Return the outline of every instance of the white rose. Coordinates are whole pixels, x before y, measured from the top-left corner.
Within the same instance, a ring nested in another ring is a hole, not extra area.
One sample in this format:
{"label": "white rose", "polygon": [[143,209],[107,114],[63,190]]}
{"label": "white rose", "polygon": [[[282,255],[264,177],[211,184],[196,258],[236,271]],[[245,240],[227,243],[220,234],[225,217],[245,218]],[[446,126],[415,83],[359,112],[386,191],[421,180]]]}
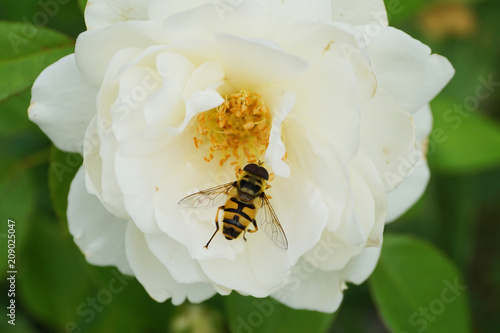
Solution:
{"label": "white rose", "polygon": [[[362,283],[374,270],[380,251],[384,221],[393,220],[419,199],[430,175],[425,160],[426,143],[432,120],[428,103],[452,77],[454,70],[445,58],[432,54],[429,48],[398,30],[388,26],[383,0],[286,0],[209,1],[205,0],[89,0],[85,14],[88,30],[79,36],[75,52],[47,68],[35,82],[29,115],[61,150],[82,153],[85,162],[72,183],[68,201],[68,217],[71,234],[91,264],[117,266],[123,273],[134,275],[156,301],[171,299],[173,304],[203,301],[217,293],[228,295],[232,290],[257,297],[271,296],[294,308],[333,312],[338,308],[346,282]],[[196,190],[236,180],[235,169],[255,160],[265,161],[264,167],[276,176],[267,192],[288,239],[288,249],[280,252],[261,230],[229,242],[219,230],[207,250],[204,246],[213,233],[216,208],[185,213],[177,204],[180,199]],[[231,110],[231,103],[240,99],[239,92],[252,100]]]}

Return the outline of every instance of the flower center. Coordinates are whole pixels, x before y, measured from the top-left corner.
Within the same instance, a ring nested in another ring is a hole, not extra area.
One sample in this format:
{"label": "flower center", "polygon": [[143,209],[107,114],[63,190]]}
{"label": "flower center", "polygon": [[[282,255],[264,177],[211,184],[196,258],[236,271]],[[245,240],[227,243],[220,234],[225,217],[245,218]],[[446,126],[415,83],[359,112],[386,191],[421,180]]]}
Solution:
{"label": "flower center", "polygon": [[218,158],[220,166],[230,159],[235,159],[230,164],[235,165],[237,169],[247,163],[255,163],[263,156],[269,143],[269,138],[271,127],[271,117],[268,108],[264,103],[261,96],[259,94],[243,90],[238,93],[231,95],[228,99],[227,95],[225,102],[216,108],[199,114],[197,118],[198,122],[197,130],[197,134],[194,138],[194,144],[198,148],[205,144],[209,144],[209,150],[208,154],[204,159],[208,162]]}

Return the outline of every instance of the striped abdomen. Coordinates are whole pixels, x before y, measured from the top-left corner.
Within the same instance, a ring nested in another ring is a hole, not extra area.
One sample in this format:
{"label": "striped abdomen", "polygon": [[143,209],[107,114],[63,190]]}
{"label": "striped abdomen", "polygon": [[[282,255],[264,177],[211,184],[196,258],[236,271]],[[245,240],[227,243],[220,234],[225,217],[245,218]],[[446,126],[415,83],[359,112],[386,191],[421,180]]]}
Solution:
{"label": "striped abdomen", "polygon": [[256,209],[253,204],[244,203],[240,201],[237,198],[233,197],[228,200],[224,206],[223,225],[223,233],[226,239],[230,240],[238,237],[247,227],[254,220],[255,216]]}

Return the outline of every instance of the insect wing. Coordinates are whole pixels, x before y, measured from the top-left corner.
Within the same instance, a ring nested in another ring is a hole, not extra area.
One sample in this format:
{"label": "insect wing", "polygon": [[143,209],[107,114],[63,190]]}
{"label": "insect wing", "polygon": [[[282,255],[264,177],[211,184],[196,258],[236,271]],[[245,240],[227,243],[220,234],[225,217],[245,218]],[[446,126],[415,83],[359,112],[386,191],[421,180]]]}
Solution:
{"label": "insect wing", "polygon": [[223,201],[226,197],[230,191],[235,185],[235,182],[225,184],[206,189],[190,195],[186,197],[179,201],[178,205],[185,208],[190,208],[199,209],[210,208],[215,206]]}
{"label": "insect wing", "polygon": [[272,207],[266,195],[262,193],[262,204],[259,211],[258,216],[257,222],[260,222],[260,229],[263,229],[265,233],[273,242],[277,246],[281,249],[287,250],[288,246],[288,242],[286,236],[277,216]]}

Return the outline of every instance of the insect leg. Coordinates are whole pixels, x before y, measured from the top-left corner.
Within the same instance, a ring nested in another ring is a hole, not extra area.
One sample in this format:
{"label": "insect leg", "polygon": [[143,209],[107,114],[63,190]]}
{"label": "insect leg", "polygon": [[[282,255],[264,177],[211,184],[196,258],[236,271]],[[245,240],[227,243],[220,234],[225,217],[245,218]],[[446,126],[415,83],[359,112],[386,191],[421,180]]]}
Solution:
{"label": "insect leg", "polygon": [[257,231],[258,231],[258,227],[255,218],[252,222],[253,225],[255,229],[252,230],[248,229],[247,231],[251,233],[253,233]]}
{"label": "insect leg", "polygon": [[247,241],[246,236],[245,238],[246,232],[253,233],[257,231],[258,231],[258,227],[256,223],[256,222],[255,218],[252,222],[253,225],[255,229],[248,229],[244,230],[243,238],[246,242]]}
{"label": "insect leg", "polygon": [[224,206],[220,206],[217,211],[215,220],[216,228],[215,232],[214,233],[209,240],[205,246],[205,247],[207,250],[210,243],[218,231],[220,229],[218,220],[219,218],[219,212],[222,208],[223,211],[225,207]]}

